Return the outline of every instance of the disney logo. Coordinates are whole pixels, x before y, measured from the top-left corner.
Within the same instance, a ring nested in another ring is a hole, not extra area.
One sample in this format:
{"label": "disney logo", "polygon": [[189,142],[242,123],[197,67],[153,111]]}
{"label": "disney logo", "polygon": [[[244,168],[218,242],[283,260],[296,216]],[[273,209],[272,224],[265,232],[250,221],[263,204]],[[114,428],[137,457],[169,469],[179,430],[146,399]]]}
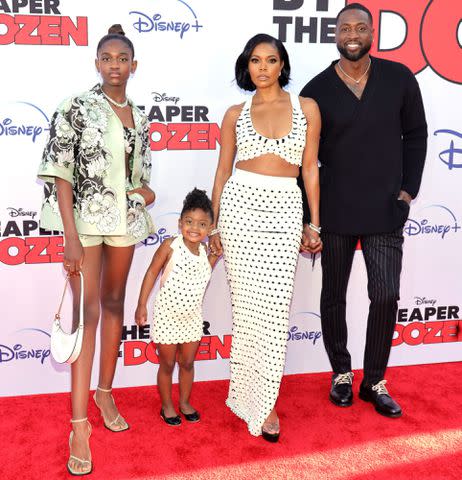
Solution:
{"label": "disney logo", "polygon": [[7,210],[9,210],[9,214],[11,217],[26,216],[32,217],[33,220],[36,215],[37,215],[37,212],[33,211],[26,211],[21,208],[17,209],[12,207],[7,207]]}
{"label": "disney logo", "polygon": [[39,135],[45,130],[46,132],[50,128],[44,128],[40,126],[30,125],[17,125],[13,124],[13,120],[10,118],[4,118],[0,123],[0,136],[24,136],[31,137],[33,144]]}
{"label": "disney logo", "polygon": [[436,300],[434,299],[428,299],[425,297],[420,297],[416,296],[414,297],[416,305],[420,306],[423,305],[430,305],[434,306],[436,304]]}
{"label": "disney logo", "polygon": [[145,33],[153,31],[167,32],[171,31],[179,34],[181,39],[183,39],[184,34],[191,29],[195,29],[197,33],[201,27],[202,29],[204,25],[200,25],[197,18],[194,13],[195,18],[194,23],[174,20],[161,20],[163,15],[157,13],[150,15],[137,11],[132,11],[128,14],[137,16],[137,20],[133,23],[133,27],[140,33]]}
{"label": "disney logo", "polygon": [[289,329],[287,341],[291,341],[308,340],[312,341],[313,345],[315,345],[317,340],[322,336],[322,331],[298,331],[298,326],[294,326]]}
{"label": "disney logo", "polygon": [[[450,143],[448,148],[440,152],[439,155],[440,160],[446,165],[447,165],[449,170],[456,168],[462,168],[462,160],[459,164],[455,162],[455,157],[462,154],[462,148],[455,148],[454,144],[454,140],[451,139]],[[439,134],[447,134],[453,136],[457,138],[462,139],[462,133],[452,130],[446,129],[435,130],[434,135],[436,136]]]}
{"label": "disney logo", "polygon": [[141,242],[145,244],[143,245],[150,246],[154,246],[158,244],[160,245],[162,243],[167,239],[171,237],[172,235],[167,233],[167,230],[164,228],[160,228],[157,232],[149,236],[144,240]]}
{"label": "disney logo", "polygon": [[409,236],[413,236],[421,234],[436,234],[441,235],[441,238],[444,239],[446,234],[452,230],[455,232],[461,228],[457,223],[453,226],[449,225],[439,224],[431,224],[428,219],[424,219],[419,222],[409,218],[403,231]]}
{"label": "disney logo", "polygon": [[452,218],[452,222],[432,222],[427,218],[422,219],[419,221],[409,218],[403,230],[409,236],[422,235],[435,234],[440,236],[443,240],[447,234],[452,231],[455,233],[461,229],[454,214],[447,207],[440,205],[431,205],[423,209],[432,208],[442,210],[447,213]]}
{"label": "disney logo", "polygon": [[178,97],[168,97],[166,93],[162,93],[162,94],[155,92],[151,92],[152,97],[154,101],[159,103],[162,102],[173,102],[176,106],[177,102],[181,99]]}
{"label": "disney logo", "polygon": [[0,363],[5,363],[14,360],[21,360],[33,358],[39,360],[42,365],[46,358],[50,356],[50,349],[31,349],[27,350],[22,348],[24,347],[20,344],[16,344],[11,348],[5,345],[0,345]]}

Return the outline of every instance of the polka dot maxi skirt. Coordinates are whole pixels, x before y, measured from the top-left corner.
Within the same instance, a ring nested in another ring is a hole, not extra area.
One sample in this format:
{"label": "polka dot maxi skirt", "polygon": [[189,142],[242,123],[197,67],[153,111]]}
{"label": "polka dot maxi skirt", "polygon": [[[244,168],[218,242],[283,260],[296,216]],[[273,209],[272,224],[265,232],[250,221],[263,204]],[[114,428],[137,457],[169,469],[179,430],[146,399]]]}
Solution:
{"label": "polka dot maxi skirt", "polygon": [[233,335],[230,362],[230,386],[226,403],[234,413],[247,422],[250,433],[256,436],[260,435],[262,426],[274,406],[277,399],[285,362],[290,305],[292,297],[295,271],[298,257],[302,231],[302,205],[301,192],[294,178],[265,176],[236,169],[236,173],[226,183],[221,198],[219,222],[219,229],[224,251],[224,259],[231,292],[233,320]]}

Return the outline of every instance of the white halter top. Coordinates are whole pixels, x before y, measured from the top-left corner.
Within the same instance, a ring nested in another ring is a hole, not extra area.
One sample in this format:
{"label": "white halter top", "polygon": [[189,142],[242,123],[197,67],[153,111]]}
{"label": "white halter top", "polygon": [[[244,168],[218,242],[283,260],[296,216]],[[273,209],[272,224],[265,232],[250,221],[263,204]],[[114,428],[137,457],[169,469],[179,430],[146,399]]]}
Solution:
{"label": "white halter top", "polygon": [[275,154],[291,164],[301,166],[303,153],[306,142],[306,137],[307,123],[306,118],[301,108],[299,98],[290,92],[290,99],[292,107],[292,127],[289,133],[283,137],[277,139],[267,138],[256,131],[253,125],[251,117],[252,96],[245,103],[236,124],[236,133],[237,161],[249,160],[270,153]]}

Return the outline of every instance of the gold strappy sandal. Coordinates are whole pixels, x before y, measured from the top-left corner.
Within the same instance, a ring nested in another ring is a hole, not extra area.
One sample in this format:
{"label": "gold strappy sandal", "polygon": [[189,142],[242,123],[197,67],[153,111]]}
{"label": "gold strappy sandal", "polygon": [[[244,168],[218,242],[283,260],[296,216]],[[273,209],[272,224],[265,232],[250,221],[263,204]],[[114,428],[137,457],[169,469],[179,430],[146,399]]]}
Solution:
{"label": "gold strappy sandal", "polygon": [[[91,453],[89,460],[82,459],[77,457],[73,455],[70,455],[67,465],[67,469],[70,474],[74,476],[82,476],[90,474],[92,472],[93,466],[91,458]],[[83,422],[87,422],[89,428],[89,432],[88,436],[90,437],[91,433],[91,425],[86,417],[82,419],[70,419],[71,424]],[[77,471],[73,469],[70,465],[71,459],[77,462],[83,467],[83,471]],[[74,431],[72,430],[69,437],[69,448],[71,448],[74,434]]]}
{"label": "gold strappy sandal", "polygon": [[[93,398],[96,405],[99,409],[104,422],[104,426],[109,430],[116,433],[128,430],[129,426],[123,417],[118,413],[116,417],[112,421],[108,422],[104,416],[103,412],[101,408],[98,404],[96,398],[96,390]],[[106,393],[110,393],[113,389],[104,389],[98,386],[96,389]],[[120,428],[112,428],[116,424],[120,425]],[[113,403],[115,403],[112,394],[111,396]]]}

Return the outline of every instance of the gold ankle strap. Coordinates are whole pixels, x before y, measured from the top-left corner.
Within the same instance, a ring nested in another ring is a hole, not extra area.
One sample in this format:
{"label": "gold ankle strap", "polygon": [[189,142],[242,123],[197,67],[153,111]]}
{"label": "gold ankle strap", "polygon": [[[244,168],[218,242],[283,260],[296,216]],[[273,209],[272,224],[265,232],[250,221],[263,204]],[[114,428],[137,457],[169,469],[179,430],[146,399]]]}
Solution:
{"label": "gold ankle strap", "polygon": [[104,389],[98,386],[97,385],[97,390],[99,390],[106,393],[110,393],[112,390],[112,388],[108,389]]}
{"label": "gold ankle strap", "polygon": [[78,423],[87,421],[88,419],[86,416],[85,418],[79,419],[71,419],[70,422],[73,423]]}

